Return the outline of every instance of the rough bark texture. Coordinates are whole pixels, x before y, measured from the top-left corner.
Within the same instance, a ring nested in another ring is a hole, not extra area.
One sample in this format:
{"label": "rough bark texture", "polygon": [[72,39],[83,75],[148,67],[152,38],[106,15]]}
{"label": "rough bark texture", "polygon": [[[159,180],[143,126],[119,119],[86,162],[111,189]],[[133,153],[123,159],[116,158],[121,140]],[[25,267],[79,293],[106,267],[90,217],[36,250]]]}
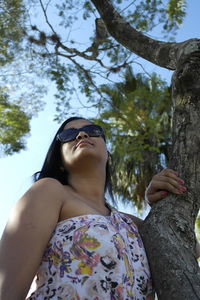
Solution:
{"label": "rough bark texture", "polygon": [[153,40],[141,34],[134,29],[127,23],[123,19],[112,7],[111,1],[107,0],[91,0],[98,10],[110,34],[120,43],[136,54],[162,67],[170,69],[176,69],[173,79],[173,146],[170,167],[178,171],[180,176],[185,180],[187,191],[184,195],[178,196],[169,196],[166,200],[156,203],[140,229],[141,234],[145,245],[156,290],[159,300],[195,300],[200,299],[200,272],[195,255],[195,246],[196,242],[194,232],[194,225],[197,214],[200,207],[200,101],[200,40],[194,39],[181,43],[165,43]]}
{"label": "rough bark texture", "polygon": [[140,230],[146,248],[158,298],[162,300],[195,300],[200,299],[200,269],[195,258],[195,248],[194,225],[197,214],[200,207],[200,112],[200,40],[198,44],[199,50],[196,52],[190,53],[183,51],[173,78],[173,148],[171,158],[171,167],[179,172],[179,173],[185,180],[188,192],[180,196],[171,196],[165,201],[161,201],[155,204]]}
{"label": "rough bark texture", "polygon": [[110,0],[91,0],[97,9],[106,26],[109,33],[113,37],[121,44],[127,48],[132,52],[149,61],[155,64],[168,69],[175,70],[177,65],[178,53],[177,53],[182,45],[192,44],[196,46],[195,39],[193,39],[180,43],[168,43],[155,40],[148,37],[142,34],[136,30],[127,22],[126,22],[114,8]]}

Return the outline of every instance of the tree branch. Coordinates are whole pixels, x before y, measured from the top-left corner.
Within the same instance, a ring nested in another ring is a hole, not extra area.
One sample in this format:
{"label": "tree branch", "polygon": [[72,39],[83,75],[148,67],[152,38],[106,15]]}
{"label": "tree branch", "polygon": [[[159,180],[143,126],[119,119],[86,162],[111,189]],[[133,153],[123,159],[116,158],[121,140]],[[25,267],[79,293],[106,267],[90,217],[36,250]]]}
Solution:
{"label": "tree branch", "polygon": [[104,22],[110,35],[114,37],[117,41],[128,49],[132,52],[149,61],[155,64],[168,69],[175,70],[177,66],[177,62],[181,54],[180,52],[184,48],[188,48],[188,46],[194,48],[198,39],[193,39],[180,43],[168,43],[152,39],[142,34],[136,30],[127,22],[123,18],[115,9],[112,5],[111,0],[91,0],[95,6]]}

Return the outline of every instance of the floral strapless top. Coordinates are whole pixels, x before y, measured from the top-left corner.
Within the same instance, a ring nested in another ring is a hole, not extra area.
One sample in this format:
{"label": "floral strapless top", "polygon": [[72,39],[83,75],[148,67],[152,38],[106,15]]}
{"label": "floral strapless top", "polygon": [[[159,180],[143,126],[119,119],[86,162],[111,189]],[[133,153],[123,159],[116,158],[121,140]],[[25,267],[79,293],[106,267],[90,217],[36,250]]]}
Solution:
{"label": "floral strapless top", "polygon": [[111,216],[91,215],[87,215],[79,216],[64,220],[58,223],[47,246],[37,273],[36,289],[27,300],[46,300],[50,299],[57,300],[59,299],[68,300],[138,300],[147,299],[147,296],[152,293],[152,286],[149,268],[143,244],[136,225],[130,217],[112,208]]}

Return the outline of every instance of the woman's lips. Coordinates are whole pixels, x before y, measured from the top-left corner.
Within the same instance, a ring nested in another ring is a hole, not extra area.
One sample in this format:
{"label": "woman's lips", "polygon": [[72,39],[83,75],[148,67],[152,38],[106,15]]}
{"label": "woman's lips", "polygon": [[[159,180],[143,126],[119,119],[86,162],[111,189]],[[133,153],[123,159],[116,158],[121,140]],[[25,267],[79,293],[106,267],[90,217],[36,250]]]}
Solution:
{"label": "woman's lips", "polygon": [[93,144],[88,141],[80,141],[76,146],[76,148],[82,145],[87,145],[87,144],[91,145]]}

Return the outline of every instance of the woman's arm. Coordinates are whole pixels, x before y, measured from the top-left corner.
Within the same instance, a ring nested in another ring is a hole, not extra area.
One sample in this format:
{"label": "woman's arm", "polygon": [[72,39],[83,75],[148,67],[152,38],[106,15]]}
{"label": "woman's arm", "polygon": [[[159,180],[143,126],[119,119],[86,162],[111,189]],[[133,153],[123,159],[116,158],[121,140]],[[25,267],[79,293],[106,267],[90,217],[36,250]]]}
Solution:
{"label": "woman's arm", "polygon": [[58,195],[62,185],[54,179],[47,178],[37,181],[18,202],[12,212],[11,216],[5,229],[0,244],[0,300],[24,300],[27,294],[41,260],[45,248],[58,220],[62,202]]}

